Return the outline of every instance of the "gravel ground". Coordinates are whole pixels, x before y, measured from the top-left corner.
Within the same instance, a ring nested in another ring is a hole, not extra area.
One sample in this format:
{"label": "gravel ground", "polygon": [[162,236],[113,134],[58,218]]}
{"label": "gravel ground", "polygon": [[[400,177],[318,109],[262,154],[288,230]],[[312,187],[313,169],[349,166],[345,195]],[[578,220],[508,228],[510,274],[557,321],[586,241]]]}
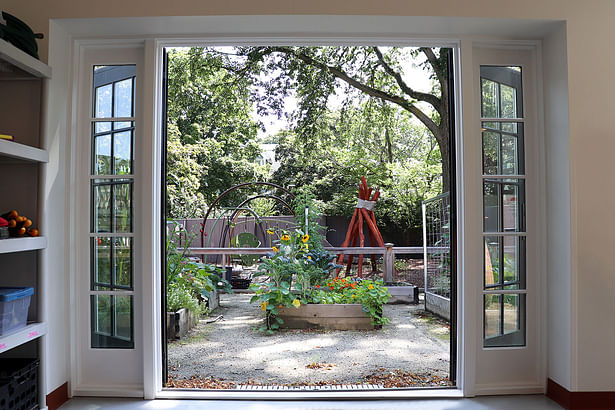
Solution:
{"label": "gravel ground", "polygon": [[425,314],[419,305],[385,305],[384,312],[391,321],[380,330],[368,331],[308,331],[290,330],[279,332],[271,336],[261,334],[255,329],[262,319],[260,308],[249,303],[250,294],[222,294],[221,306],[211,314],[210,319],[223,314],[223,320],[207,324],[203,319],[184,340],[168,343],[169,373],[175,379],[187,379],[193,376],[243,383],[282,384],[332,382],[347,384],[361,383],[364,377],[377,371],[391,371],[398,369],[408,372],[444,377],[448,376],[449,366],[449,329],[444,323]]}

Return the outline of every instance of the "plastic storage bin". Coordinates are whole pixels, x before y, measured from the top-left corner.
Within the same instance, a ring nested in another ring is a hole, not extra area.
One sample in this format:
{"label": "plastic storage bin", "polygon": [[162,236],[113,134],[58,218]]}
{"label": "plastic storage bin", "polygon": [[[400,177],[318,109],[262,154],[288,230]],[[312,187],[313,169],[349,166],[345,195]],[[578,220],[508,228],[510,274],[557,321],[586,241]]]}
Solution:
{"label": "plastic storage bin", "polygon": [[32,287],[22,287],[4,288],[0,287],[0,335],[6,334],[26,326],[29,305],[31,297],[34,292]]}
{"label": "plastic storage bin", "polygon": [[39,408],[38,401],[38,373],[39,359],[12,359],[0,359],[0,410],[30,410]]}

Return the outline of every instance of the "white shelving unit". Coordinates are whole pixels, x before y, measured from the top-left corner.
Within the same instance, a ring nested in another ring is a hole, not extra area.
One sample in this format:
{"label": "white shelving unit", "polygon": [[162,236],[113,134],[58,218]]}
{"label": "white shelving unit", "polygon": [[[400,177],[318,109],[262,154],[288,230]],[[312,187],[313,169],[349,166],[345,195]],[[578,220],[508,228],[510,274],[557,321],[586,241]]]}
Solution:
{"label": "white shelving unit", "polygon": [[49,156],[47,151],[37,148],[7,140],[0,140],[0,156],[15,159],[31,162],[37,162],[44,163],[48,162]]}
{"label": "white shelving unit", "polygon": [[[38,250],[45,249],[47,245],[47,241],[45,237],[25,237],[21,238],[12,238],[0,240],[0,254],[8,253],[12,253],[26,251]],[[0,281],[1,284],[1,278]]]}
{"label": "white shelving unit", "polygon": [[[49,162],[49,153],[43,149],[42,126],[42,105],[45,79],[51,78],[51,68],[5,41],[0,39],[0,94],[7,100],[0,111],[0,134],[13,135],[14,141],[0,140],[0,186],[0,214],[14,209],[33,220],[35,227],[40,227],[44,206],[42,195],[43,164]],[[10,287],[19,286],[29,286],[34,288],[27,326],[9,334],[0,336],[0,357],[37,357],[43,365],[39,369],[39,406],[45,408],[44,374],[40,371],[45,362],[44,351],[45,335],[48,329],[43,301],[48,298],[45,294],[40,251],[47,247],[47,239],[43,237],[19,237],[0,240],[0,286]]]}
{"label": "white shelving unit", "polygon": [[39,338],[47,333],[47,323],[32,323],[17,331],[6,335],[0,336],[0,353],[2,353],[28,342]]}

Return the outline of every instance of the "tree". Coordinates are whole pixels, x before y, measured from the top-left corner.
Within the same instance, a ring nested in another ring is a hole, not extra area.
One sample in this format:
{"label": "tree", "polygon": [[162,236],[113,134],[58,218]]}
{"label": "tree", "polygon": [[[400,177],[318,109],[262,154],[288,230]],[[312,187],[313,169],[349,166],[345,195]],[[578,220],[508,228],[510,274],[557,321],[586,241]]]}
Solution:
{"label": "tree", "polygon": [[[434,85],[431,93],[414,90],[404,79],[401,60],[404,55],[404,49],[393,47],[301,47],[271,46],[267,47],[248,47],[238,48],[238,54],[247,58],[242,68],[235,67],[234,72],[251,73],[253,80],[262,92],[255,95],[256,102],[268,101],[271,108],[279,114],[280,98],[287,96],[291,85],[295,86],[300,105],[294,119],[297,123],[296,132],[307,145],[318,131],[318,119],[326,112],[327,100],[335,91],[335,79],[346,85],[347,104],[362,98],[374,98],[405,110],[421,122],[436,139],[442,159],[442,183],[444,192],[449,190],[449,98],[447,62],[448,48],[435,49],[424,47],[411,51],[415,57],[420,53],[426,59],[422,64],[424,68],[430,70]],[[265,69],[272,73],[278,73],[277,77],[263,80],[259,75]],[[261,111],[267,111],[261,103]],[[387,106],[383,104],[381,109],[386,110]],[[389,160],[393,153],[389,150]],[[386,147],[386,133],[384,141]]]}
{"label": "tree", "polygon": [[[259,125],[252,117],[252,104],[250,100],[251,80],[231,75],[223,66],[229,64],[228,57],[206,52],[199,47],[186,50],[174,50],[169,53],[169,69],[167,139],[167,208],[169,217],[202,217],[207,207],[225,190],[238,183],[267,178],[267,170],[257,164],[256,159],[261,153],[256,138]],[[237,198],[229,197],[223,205],[232,205]]]}

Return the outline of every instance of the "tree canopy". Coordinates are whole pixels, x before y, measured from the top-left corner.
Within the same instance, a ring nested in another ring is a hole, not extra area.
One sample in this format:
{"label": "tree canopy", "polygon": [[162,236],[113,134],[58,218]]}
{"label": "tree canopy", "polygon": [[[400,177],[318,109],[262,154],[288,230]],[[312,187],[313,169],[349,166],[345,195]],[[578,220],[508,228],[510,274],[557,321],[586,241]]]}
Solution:
{"label": "tree canopy", "polygon": [[[376,211],[382,230],[403,235],[407,230],[420,226],[420,201],[448,189],[448,81],[446,77],[447,49],[379,47],[272,47],[197,48],[173,51],[169,59],[168,142],[168,207],[170,216],[202,216],[204,208],[223,191],[234,184],[256,180],[266,180],[285,186],[311,186],[327,215],[350,215],[356,202],[356,184],[362,175],[383,192]],[[417,61],[431,74],[433,88],[429,92],[415,90],[402,70],[410,60]],[[280,166],[274,171],[270,165],[259,165],[260,143],[277,143],[276,158]],[[288,127],[276,134],[266,134],[261,117],[275,115],[288,121]],[[288,113],[285,104],[288,98],[296,98],[298,108]]]}

